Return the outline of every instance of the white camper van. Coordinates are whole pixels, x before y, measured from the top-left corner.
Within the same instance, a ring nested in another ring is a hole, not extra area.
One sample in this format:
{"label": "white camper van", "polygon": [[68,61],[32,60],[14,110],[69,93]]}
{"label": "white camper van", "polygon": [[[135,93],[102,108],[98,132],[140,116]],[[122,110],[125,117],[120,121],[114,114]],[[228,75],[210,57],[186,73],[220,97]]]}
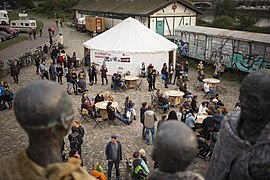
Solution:
{"label": "white camper van", "polygon": [[14,29],[19,30],[21,32],[27,32],[31,29],[35,29],[37,28],[37,24],[36,20],[14,20],[10,22],[10,26]]}
{"label": "white camper van", "polygon": [[4,25],[9,24],[9,20],[8,13],[6,10],[0,10],[0,24]]}

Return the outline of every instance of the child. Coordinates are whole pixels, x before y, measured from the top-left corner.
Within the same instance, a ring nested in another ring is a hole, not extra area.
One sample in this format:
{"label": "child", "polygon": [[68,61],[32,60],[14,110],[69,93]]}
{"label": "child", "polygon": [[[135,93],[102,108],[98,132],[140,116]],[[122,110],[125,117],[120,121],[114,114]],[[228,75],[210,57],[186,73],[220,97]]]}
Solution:
{"label": "child", "polygon": [[91,174],[95,177],[100,180],[106,180],[108,179],[106,175],[103,173],[103,169],[99,164],[99,162],[97,162],[93,164],[93,168]]}

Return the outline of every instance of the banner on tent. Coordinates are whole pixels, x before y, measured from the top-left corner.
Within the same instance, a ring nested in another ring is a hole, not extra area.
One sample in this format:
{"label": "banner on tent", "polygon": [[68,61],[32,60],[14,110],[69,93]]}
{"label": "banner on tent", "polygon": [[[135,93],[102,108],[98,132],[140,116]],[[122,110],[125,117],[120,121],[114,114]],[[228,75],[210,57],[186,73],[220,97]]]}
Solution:
{"label": "banner on tent", "polygon": [[118,62],[122,63],[122,62],[126,63],[130,63],[131,58],[130,57],[130,56],[123,54],[119,54],[115,53],[105,52],[93,51],[93,56],[96,63],[102,63],[103,61],[108,62]]}

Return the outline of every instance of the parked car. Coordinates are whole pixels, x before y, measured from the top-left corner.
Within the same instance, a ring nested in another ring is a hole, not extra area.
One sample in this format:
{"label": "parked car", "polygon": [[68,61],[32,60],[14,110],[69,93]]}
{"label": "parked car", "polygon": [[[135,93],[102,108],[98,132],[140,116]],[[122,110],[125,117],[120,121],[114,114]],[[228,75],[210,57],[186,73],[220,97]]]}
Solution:
{"label": "parked car", "polygon": [[2,42],[6,40],[7,38],[4,36],[0,35],[0,41]]}
{"label": "parked car", "polygon": [[0,31],[4,31],[9,34],[14,35],[12,36],[17,37],[19,34],[19,32],[11,27],[9,26],[0,26]]}
{"label": "parked car", "polygon": [[13,37],[13,35],[9,34],[4,31],[0,31],[0,35],[4,36],[8,39],[12,39]]}

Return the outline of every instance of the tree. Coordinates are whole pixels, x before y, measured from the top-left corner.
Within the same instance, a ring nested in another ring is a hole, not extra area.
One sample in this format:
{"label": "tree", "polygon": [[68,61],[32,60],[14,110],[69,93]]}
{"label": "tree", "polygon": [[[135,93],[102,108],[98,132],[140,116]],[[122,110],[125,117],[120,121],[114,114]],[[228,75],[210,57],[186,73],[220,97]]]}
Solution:
{"label": "tree", "polygon": [[235,20],[235,19],[229,16],[218,16],[218,18],[217,16],[213,22],[212,21],[212,25],[213,27],[222,28],[226,28],[224,29],[232,28],[234,26]]}
{"label": "tree", "polygon": [[254,26],[258,21],[258,20],[257,16],[253,13],[249,13],[244,15],[242,14],[237,15],[237,17],[236,22],[239,27],[239,28],[244,29]]}
{"label": "tree", "polygon": [[235,15],[235,1],[233,0],[220,0],[215,4],[214,8],[214,12],[216,17],[219,16],[226,16],[233,17],[234,19]]}

